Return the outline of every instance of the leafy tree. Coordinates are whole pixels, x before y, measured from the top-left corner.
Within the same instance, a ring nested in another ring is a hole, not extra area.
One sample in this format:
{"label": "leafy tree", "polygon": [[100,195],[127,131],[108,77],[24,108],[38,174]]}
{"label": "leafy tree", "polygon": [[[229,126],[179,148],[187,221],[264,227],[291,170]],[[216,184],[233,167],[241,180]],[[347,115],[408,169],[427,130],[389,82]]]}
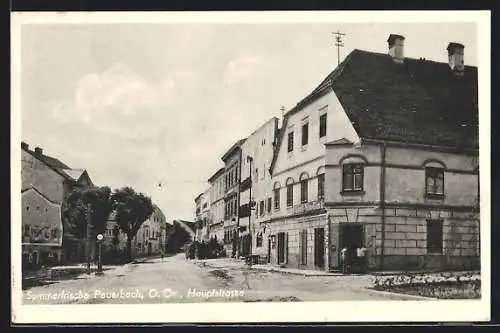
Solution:
{"label": "leafy tree", "polygon": [[132,261],[131,246],[132,240],[136,235],[143,222],[151,216],[153,212],[153,205],[150,198],[141,193],[136,193],[135,190],[130,187],[125,187],[120,189],[115,190],[112,195],[113,207],[116,212],[116,220],[119,227],[127,236],[127,256],[129,261]]}
{"label": "leafy tree", "polygon": [[65,230],[77,237],[81,238],[86,237],[87,245],[87,262],[90,264],[89,252],[92,241],[97,233],[103,233],[105,229],[107,220],[113,208],[111,197],[111,189],[106,186],[101,187],[95,187],[84,189],[78,188],[74,188],[65,199],[62,206],[63,221]]}
{"label": "leafy tree", "polygon": [[113,229],[113,234],[112,243],[115,247],[119,245],[120,242],[119,235],[120,230],[118,225],[115,225]]}

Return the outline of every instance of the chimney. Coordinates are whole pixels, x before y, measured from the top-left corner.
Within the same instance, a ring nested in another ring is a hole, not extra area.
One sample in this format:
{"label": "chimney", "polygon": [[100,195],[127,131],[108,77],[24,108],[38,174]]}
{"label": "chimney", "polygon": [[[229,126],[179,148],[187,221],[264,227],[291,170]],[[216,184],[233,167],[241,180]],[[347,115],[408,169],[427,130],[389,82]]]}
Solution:
{"label": "chimney", "polygon": [[390,34],[390,35],[387,41],[388,43],[389,51],[389,55],[393,58],[396,63],[402,63],[404,59],[404,40],[405,40],[404,36],[396,34]]}
{"label": "chimney", "polygon": [[21,144],[21,148],[27,150],[28,150],[29,146],[27,143],[22,141]]}
{"label": "chimney", "polygon": [[448,45],[447,49],[448,53],[448,60],[450,68],[453,70],[456,75],[463,75],[464,65],[464,45],[459,43],[451,42]]}
{"label": "chimney", "polygon": [[36,155],[42,155],[43,153],[43,152],[42,148],[39,147],[35,147],[35,151],[34,149]]}

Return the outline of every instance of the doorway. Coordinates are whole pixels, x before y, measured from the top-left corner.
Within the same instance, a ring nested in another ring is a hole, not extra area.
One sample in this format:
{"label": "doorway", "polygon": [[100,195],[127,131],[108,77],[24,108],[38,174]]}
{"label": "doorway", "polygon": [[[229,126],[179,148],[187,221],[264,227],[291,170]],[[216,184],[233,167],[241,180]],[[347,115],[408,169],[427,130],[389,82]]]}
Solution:
{"label": "doorway", "polygon": [[315,266],[320,269],[324,269],[325,265],[325,238],[324,240],[325,235],[324,228],[315,228],[314,233],[314,240],[315,262]]}
{"label": "doorway", "polygon": [[281,264],[285,262],[285,233],[281,232],[279,233],[278,234],[278,253],[277,257],[278,261],[278,264]]}
{"label": "doorway", "polygon": [[340,231],[339,248],[342,249],[346,247],[352,250],[356,250],[356,248],[364,246],[364,231],[363,224],[359,223],[344,223],[340,225]]}
{"label": "doorway", "polygon": [[271,261],[271,237],[269,237],[268,240],[268,249],[267,262],[270,263]]}

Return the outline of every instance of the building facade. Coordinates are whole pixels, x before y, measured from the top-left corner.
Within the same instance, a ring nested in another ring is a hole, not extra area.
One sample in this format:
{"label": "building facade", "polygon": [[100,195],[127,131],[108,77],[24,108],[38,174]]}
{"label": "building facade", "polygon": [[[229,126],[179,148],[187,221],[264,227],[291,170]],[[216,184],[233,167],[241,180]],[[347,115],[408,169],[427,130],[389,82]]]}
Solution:
{"label": "building facade", "polygon": [[[454,42],[443,46],[443,62],[404,57],[405,37],[391,33],[388,39],[388,53],[377,53],[355,49],[310,93],[285,114],[280,129],[273,119],[244,140],[237,143],[222,157],[225,164],[225,181],[224,240],[228,245],[237,244],[242,254],[258,254],[272,264],[303,269],[332,271],[340,268],[340,252],[344,247],[354,251],[361,246],[367,248],[368,270],[423,270],[478,269],[480,260],[478,88],[477,67],[464,65],[464,45]],[[243,237],[253,233],[250,251]],[[233,242],[236,229],[240,237],[238,242]]]}
{"label": "building facade", "polygon": [[388,55],[355,50],[308,96],[286,114],[272,169],[276,209],[270,223],[270,262],[291,267],[330,270],[338,269],[340,249],[347,247],[353,250],[361,246],[368,248],[369,269],[425,269],[475,268],[479,262],[478,151],[477,68],[462,65],[463,49],[454,42],[448,47],[449,63],[404,58],[404,36],[390,35]]}
{"label": "building facade", "polygon": [[241,166],[242,162],[241,145],[245,142],[245,138],[237,142],[222,156],[222,160],[224,163],[224,178],[225,188],[224,199],[225,203],[224,226],[224,238],[225,248],[228,254],[232,256],[238,256],[237,250],[238,248],[239,207],[240,197],[240,192]]}
{"label": "building facade", "polygon": [[157,205],[153,205],[153,213],[141,226],[132,241],[132,254],[135,256],[149,256],[158,255],[165,251],[166,223],[166,219],[164,214]]}
{"label": "building facade", "polygon": [[210,185],[210,205],[209,228],[209,232],[210,238],[214,238],[220,242],[224,241],[224,231],[225,209],[225,203],[224,199],[225,195],[225,168],[221,168],[209,178],[208,181]]}
{"label": "building facade", "polygon": [[239,243],[241,255],[246,256],[250,254],[267,257],[267,244],[266,223],[271,218],[272,206],[272,198],[269,190],[272,186],[270,170],[270,166],[273,158],[277,140],[279,122],[278,118],[274,117],[268,121],[251,134],[241,146],[242,154],[242,160],[240,196],[240,206],[239,221],[240,231],[239,235],[240,239]]}
{"label": "building facade", "polygon": [[210,202],[210,189],[207,189],[202,193],[198,195],[195,199],[196,213],[195,219],[196,227],[196,238],[199,242],[208,241],[210,237],[209,234]]}
{"label": "building facade", "polygon": [[21,194],[23,210],[22,214],[23,246],[23,266],[36,266],[46,264],[83,260],[84,250],[84,242],[70,234],[63,226],[61,207],[65,198],[74,187],[87,188],[94,186],[87,172],[82,169],[72,169],[57,159],[44,154],[40,146],[31,151],[27,143],[21,142]]}

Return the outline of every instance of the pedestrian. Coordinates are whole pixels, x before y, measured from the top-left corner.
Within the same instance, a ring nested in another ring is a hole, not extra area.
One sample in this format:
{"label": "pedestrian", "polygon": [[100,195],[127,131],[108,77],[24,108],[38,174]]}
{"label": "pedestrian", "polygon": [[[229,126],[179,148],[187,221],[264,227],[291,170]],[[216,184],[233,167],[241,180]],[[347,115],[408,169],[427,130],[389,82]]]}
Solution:
{"label": "pedestrian", "polygon": [[357,248],[357,259],[358,265],[357,263],[358,269],[358,271],[362,274],[364,274],[366,271],[366,248],[363,246],[361,246]]}
{"label": "pedestrian", "polygon": [[161,251],[161,252],[161,260],[163,263],[164,255],[163,251]]}
{"label": "pedestrian", "polygon": [[347,274],[348,262],[347,264],[348,249],[349,248],[345,247],[341,250],[340,255],[341,259],[342,271],[343,274]]}

